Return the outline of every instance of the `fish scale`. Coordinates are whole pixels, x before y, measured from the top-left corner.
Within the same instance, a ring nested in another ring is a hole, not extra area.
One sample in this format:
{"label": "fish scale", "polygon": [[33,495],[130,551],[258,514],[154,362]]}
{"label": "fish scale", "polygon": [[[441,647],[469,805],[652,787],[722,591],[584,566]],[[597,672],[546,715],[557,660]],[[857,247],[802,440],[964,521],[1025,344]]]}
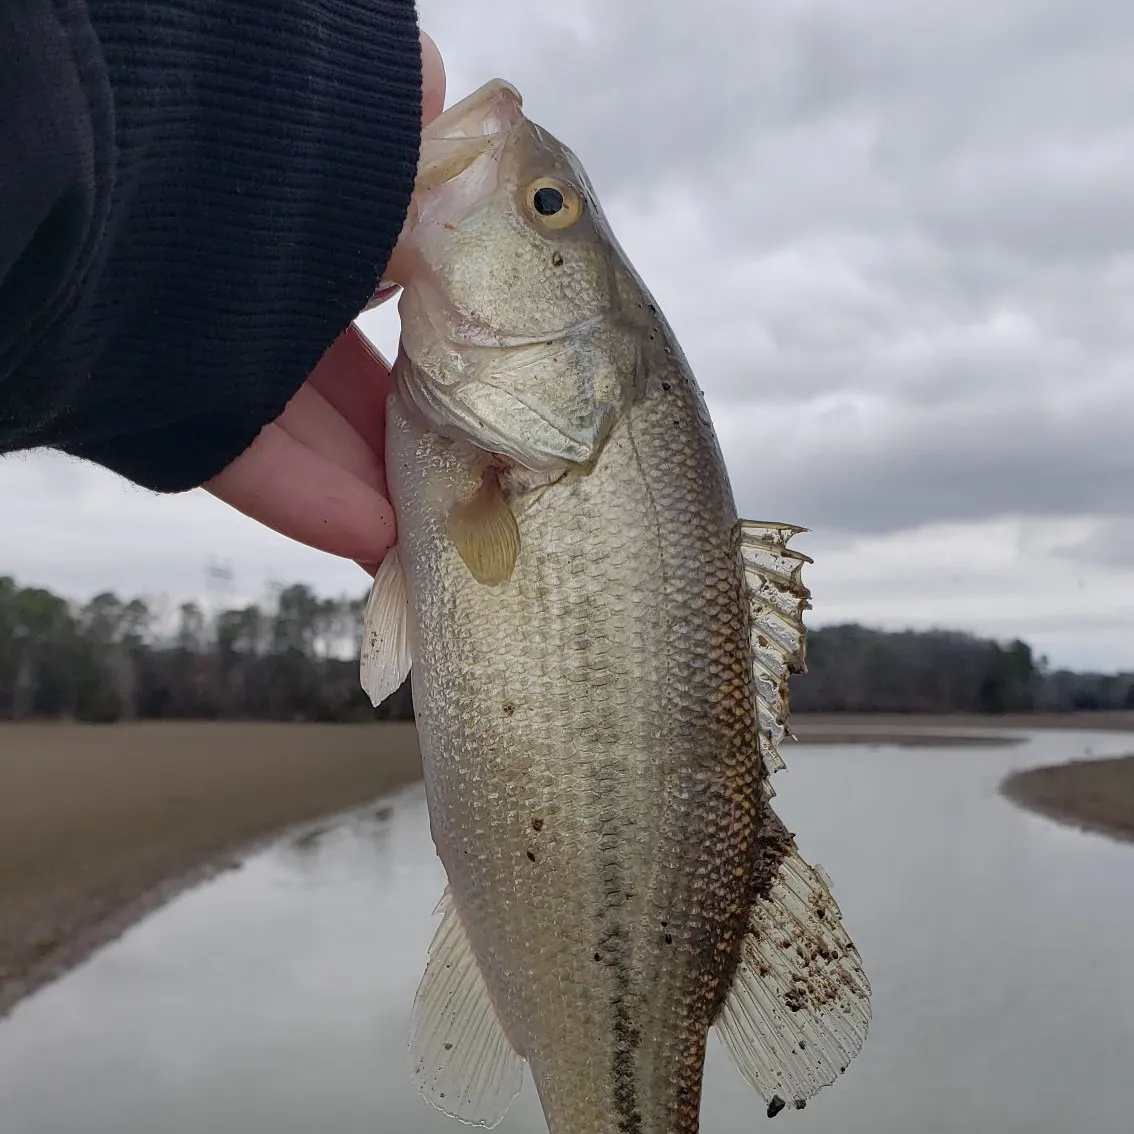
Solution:
{"label": "fish scale", "polygon": [[[740,1070],[775,1112],[829,1084],[863,1043],[869,1016],[869,986],[822,877],[802,860],[770,805],[789,676],[803,658],[801,558],[785,546],[794,529],[740,522],[709,411],[670,328],[618,248],[576,158],[523,116],[513,88],[496,82],[444,114],[426,133],[415,205],[403,239],[402,344],[387,412],[387,476],[398,519],[399,545],[378,572],[367,613],[362,682],[377,702],[411,671],[432,836],[448,880],[438,928],[411,1016],[411,1072],[426,1099],[449,1114],[487,1126],[500,1121],[529,1067],[551,1134],[694,1134],[698,1128],[706,1039],[714,1025]],[[552,223],[531,207],[535,192],[567,215]]]}
{"label": "fish scale", "polygon": [[[717,953],[726,867],[753,837],[756,815],[722,809],[718,797],[746,799],[759,773],[751,677],[711,658],[715,642],[743,655],[749,630],[739,595],[743,580],[730,536],[736,517],[715,483],[700,472],[711,453],[676,450],[669,422],[676,398],[659,391],[614,431],[594,471],[552,487],[519,520],[523,554],[507,586],[489,589],[474,583],[445,534],[444,505],[403,533],[409,583],[419,624],[416,654],[427,677],[414,685],[430,787],[430,811],[490,838],[473,856],[435,832],[457,906],[491,940],[501,970],[536,969],[551,975],[554,989],[575,989],[556,1013],[544,1010],[547,992],[535,976],[497,988],[505,1020],[519,1020],[514,1042],[527,1054],[553,1132],[670,1129],[668,1115],[697,1106],[705,1032],[724,990],[720,976],[703,988],[700,963],[689,969],[671,964],[672,952]],[[391,414],[392,494],[409,515],[434,473],[421,448],[444,443],[414,430],[397,408]],[[588,1022],[605,1015],[612,1021],[609,1050],[596,1051]],[[640,472],[655,462],[664,451],[674,475],[659,485]],[[595,1109],[589,1121],[577,1111],[581,1079]],[[574,905],[587,911],[571,928],[554,911]],[[673,1044],[690,1045],[679,1062],[688,1072],[674,1080]],[[493,801],[484,787],[507,782],[520,788]],[[534,839],[523,823],[557,809]],[[553,833],[559,838],[555,852],[526,853]],[[643,1126],[645,1099],[664,1124]],[[704,713],[706,696],[725,706],[722,714]],[[689,870],[691,843],[707,872]],[[748,910],[733,910],[735,939]],[[513,900],[502,909],[493,898],[505,890]],[[538,617],[531,616],[535,594],[544,594]],[[585,652],[572,648],[581,635],[592,643]],[[550,948],[555,964],[539,963]],[[669,946],[660,922],[669,920]]]}

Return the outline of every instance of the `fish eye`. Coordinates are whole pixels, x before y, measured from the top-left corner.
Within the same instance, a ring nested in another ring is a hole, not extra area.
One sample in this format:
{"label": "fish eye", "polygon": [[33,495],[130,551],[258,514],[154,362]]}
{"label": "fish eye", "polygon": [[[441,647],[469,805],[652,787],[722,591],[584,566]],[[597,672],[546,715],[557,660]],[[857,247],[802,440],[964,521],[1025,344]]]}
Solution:
{"label": "fish eye", "polygon": [[543,177],[532,182],[526,190],[525,199],[527,206],[536,219],[545,227],[552,229],[564,229],[574,224],[582,214],[582,199],[579,193],[569,185],[555,178]]}

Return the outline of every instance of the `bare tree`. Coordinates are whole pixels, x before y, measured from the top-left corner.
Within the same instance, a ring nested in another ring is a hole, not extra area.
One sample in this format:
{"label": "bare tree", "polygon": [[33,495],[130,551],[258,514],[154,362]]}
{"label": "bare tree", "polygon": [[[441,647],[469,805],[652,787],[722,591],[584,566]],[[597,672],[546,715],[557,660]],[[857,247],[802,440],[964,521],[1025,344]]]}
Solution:
{"label": "bare tree", "polygon": [[[79,608],[42,588],[20,587],[12,578],[0,577],[0,718],[63,717],[105,722],[130,717],[354,721],[413,718],[409,681],[375,711],[359,686],[357,662],[366,596],[319,597],[303,583],[277,587],[274,603],[222,609],[211,619],[196,602],[180,605],[172,638],[162,640],[155,628],[166,620],[159,607],[138,597],[127,601],[107,591]],[[889,633],[853,624],[813,629],[809,634],[808,673],[792,680],[791,699],[796,711],[921,713],[1134,709],[1134,675],[1054,672],[1022,641],[1001,643],[951,631]]]}

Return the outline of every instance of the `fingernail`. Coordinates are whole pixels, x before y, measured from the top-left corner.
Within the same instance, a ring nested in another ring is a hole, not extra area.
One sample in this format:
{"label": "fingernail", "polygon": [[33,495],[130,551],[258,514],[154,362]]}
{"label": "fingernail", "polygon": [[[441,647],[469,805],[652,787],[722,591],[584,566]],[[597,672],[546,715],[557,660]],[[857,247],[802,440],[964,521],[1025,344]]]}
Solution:
{"label": "fingernail", "polygon": [[400,284],[391,280],[382,279],[379,283],[363,311],[373,310],[395,296],[401,288]]}

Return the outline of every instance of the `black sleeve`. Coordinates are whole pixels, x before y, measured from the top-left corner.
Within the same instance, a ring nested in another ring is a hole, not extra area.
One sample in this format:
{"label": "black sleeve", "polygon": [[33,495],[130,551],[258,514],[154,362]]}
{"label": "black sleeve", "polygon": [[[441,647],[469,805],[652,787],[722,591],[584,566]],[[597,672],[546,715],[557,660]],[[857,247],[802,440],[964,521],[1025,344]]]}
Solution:
{"label": "black sleeve", "polygon": [[0,453],[46,446],[97,462],[148,488],[175,492],[199,485],[236,457],[292,397],[327,347],[364,306],[383,270],[408,208],[420,139],[421,61],[414,0],[0,0]]}

